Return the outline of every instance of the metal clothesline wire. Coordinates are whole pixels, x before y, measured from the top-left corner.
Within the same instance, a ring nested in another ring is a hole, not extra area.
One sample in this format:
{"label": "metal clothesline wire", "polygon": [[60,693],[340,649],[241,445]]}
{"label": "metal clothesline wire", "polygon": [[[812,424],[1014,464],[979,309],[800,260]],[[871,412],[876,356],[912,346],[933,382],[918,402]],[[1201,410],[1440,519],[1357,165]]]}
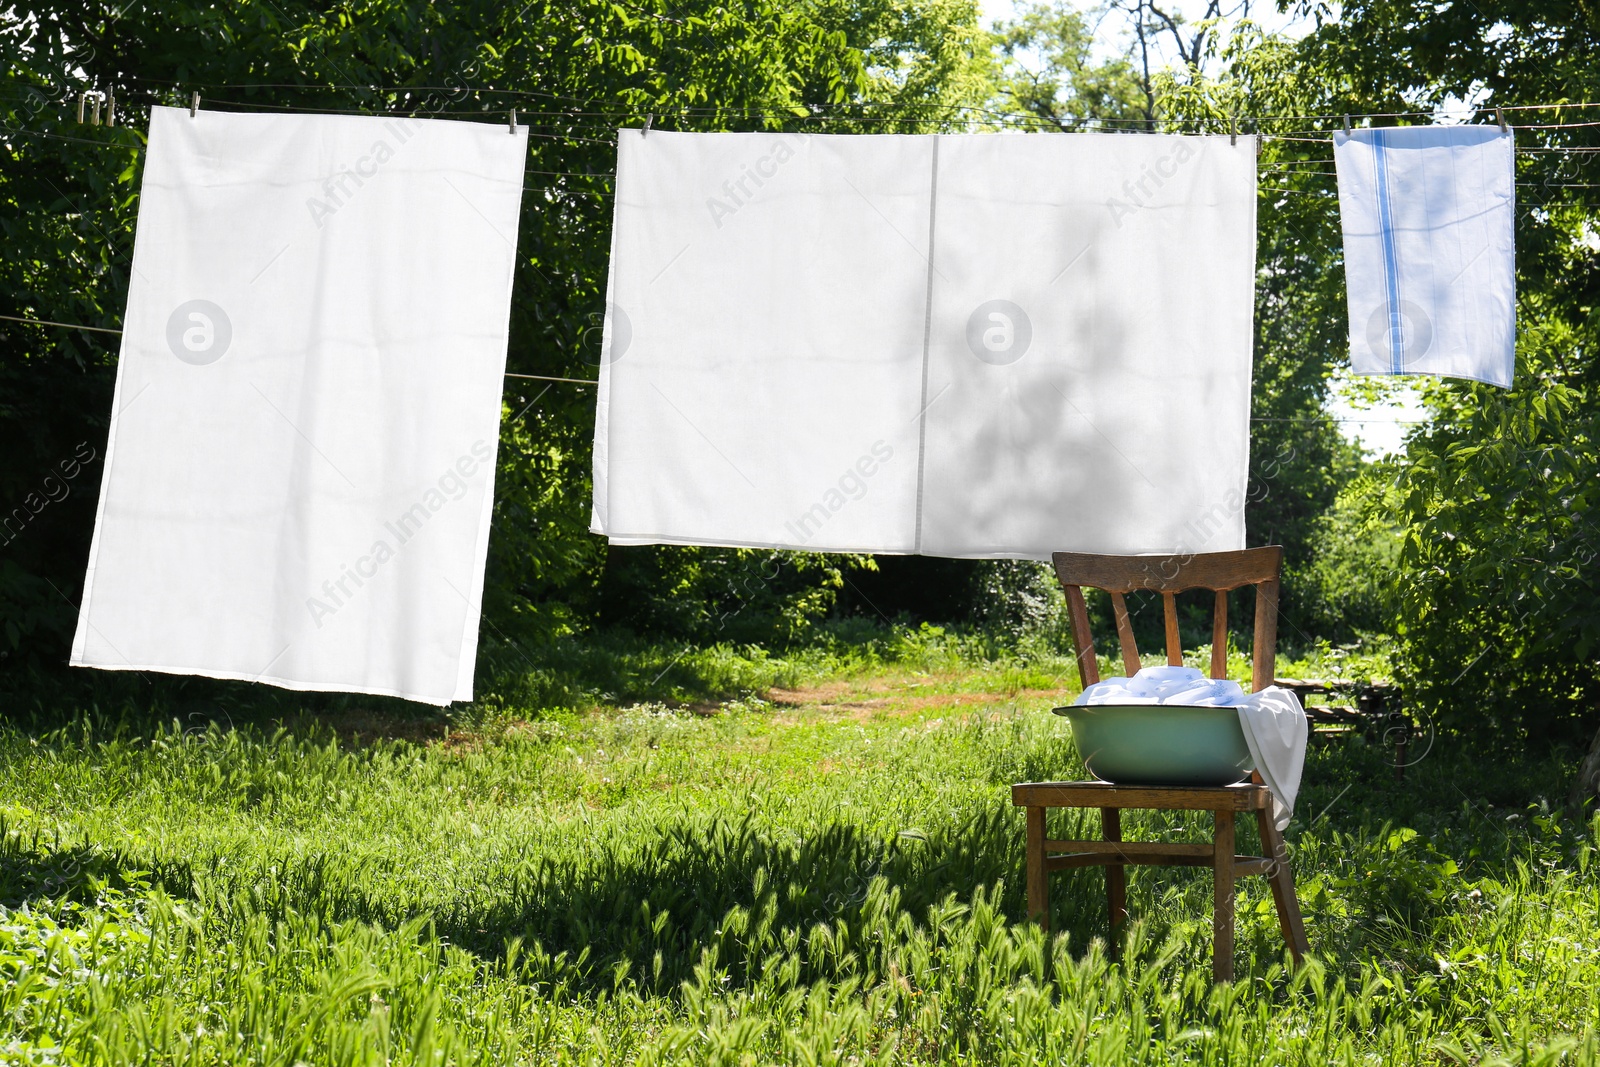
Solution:
{"label": "metal clothesline wire", "polygon": [[[59,327],[120,335],[124,332],[119,329],[84,325],[50,320],[43,320],[0,314],[0,320],[12,321],[27,324]],[[599,384],[596,380],[512,373],[507,372],[504,376],[509,378],[591,385]]]}
{"label": "metal clothesline wire", "polygon": [[[1268,160],[1257,165],[1262,172],[1293,170],[1288,172],[1302,176],[1333,177],[1335,172],[1328,169],[1335,162],[1330,159]],[[0,134],[15,134],[61,140],[101,147],[140,150],[144,145],[113,141],[102,141],[59,134],[50,131],[30,130],[0,126]],[[578,196],[611,196],[611,189],[576,188],[569,185],[524,185],[525,192],[554,192]],[[614,179],[614,173],[607,171],[561,171],[530,168],[524,173],[549,177],[572,178]],[[1516,182],[1519,187],[1557,189],[1595,188],[1595,183],[1573,183],[1538,181]],[[1518,147],[1517,153],[1569,151],[1575,153],[1600,154],[1600,148],[1564,148]],[[560,139],[608,146],[612,143],[558,135],[539,135]],[[1315,143],[1327,143],[1321,139]]]}
{"label": "metal clothesline wire", "polygon": [[[643,119],[646,115],[777,115],[792,119],[827,119],[830,112],[858,112],[890,107],[903,114],[917,112],[967,113],[992,116],[1010,125],[1058,128],[1068,124],[1074,128],[1141,127],[1152,124],[1148,118],[1083,119],[1065,123],[1041,116],[998,111],[977,105],[947,104],[930,101],[865,101],[859,102],[797,104],[792,107],[735,105],[689,106],[652,105],[648,102],[595,111],[571,109],[554,112],[527,109],[528,117],[629,118]],[[1559,102],[1547,104],[1504,105],[1457,110],[1339,113],[1218,114],[1201,120],[1208,124],[1259,127],[1259,123],[1284,120],[1344,122],[1377,118],[1434,118],[1444,115],[1499,117],[1500,113],[1600,107],[1600,102]],[[345,84],[313,85],[286,83],[238,83],[210,87],[221,92],[277,89],[407,95],[419,93],[444,93],[463,96],[537,97],[591,108],[609,103],[527,89],[515,90],[468,86],[381,86]],[[211,99],[209,103],[308,112],[371,114],[369,109],[337,109]],[[1593,123],[1531,123],[1518,127],[1524,129],[1569,128]],[[839,122],[878,122],[884,119],[848,113]],[[174,87],[182,83],[132,76],[130,80]],[[135,91],[156,98],[169,94],[146,88]],[[1328,133],[1321,129],[1278,133],[1287,140],[1294,132]],[[488,114],[483,108],[449,114]],[[29,86],[14,91],[38,92]],[[433,113],[446,113],[441,109],[426,109]]]}
{"label": "metal clothesline wire", "polygon": [[[0,135],[15,134],[61,140],[108,148],[122,148],[136,151],[142,149],[144,145],[79,138],[43,131],[19,129],[0,125]],[[523,187],[525,192],[553,191],[578,196],[612,196],[612,192],[607,189],[583,189],[562,185],[530,185]],[[528,168],[525,174],[560,177],[580,177],[614,179],[614,173],[603,171],[556,171]]]}
{"label": "metal clothesline wire", "polygon": [[[892,106],[899,109],[973,113],[990,116],[1012,126],[1062,130],[1064,124],[1035,116],[1008,114],[981,107],[920,102],[865,102],[861,103],[804,105],[809,113],[800,114],[781,108],[720,107],[663,107],[656,111],[627,110],[542,112],[535,109],[519,113],[524,125],[539,125],[526,120],[548,117],[621,119],[676,115],[776,114],[795,121],[808,120],[866,123],[884,121],[864,116],[817,114],[828,109],[851,110]],[[594,102],[535,90],[505,90],[459,86],[414,86],[298,85],[290,83],[246,83],[216,87],[223,91],[263,89],[389,93],[441,92],[543,98],[592,106]],[[1376,118],[1431,118],[1439,113],[1414,111],[1339,115],[1294,114],[1218,116],[1192,123],[1210,125],[1228,124],[1232,130],[1274,120],[1346,122]],[[332,109],[208,98],[209,107],[269,109],[297,113],[414,117],[415,111],[374,112],[368,109]],[[52,132],[0,126],[0,133],[42,137],[97,146],[138,150],[144,145],[77,137]],[[1600,102],[1566,102],[1467,109],[1449,114],[1496,116],[1498,112],[1600,107]],[[1260,134],[1265,139],[1327,145],[1328,136],[1296,136],[1300,134],[1323,135],[1336,131],[1310,130]],[[0,315],[0,320],[116,334],[123,332],[109,328]],[[609,147],[614,142],[564,133],[542,133],[529,129],[530,137]],[[1518,124],[1516,130],[1537,131],[1600,126],[1600,122]],[[534,174],[555,177],[614,178],[610,172],[530,170]],[[587,385],[598,384],[596,380],[507,373],[509,378]],[[528,186],[524,190],[589,195],[610,195],[607,191],[573,189],[566,186]],[[1285,160],[1260,164],[1264,170],[1310,165],[1324,167],[1332,160]],[[464,115],[501,118],[483,108],[468,110],[425,109],[429,115]],[[1113,122],[1140,128],[1150,124],[1143,119],[1092,120],[1101,128],[1113,128]],[[1517,184],[1551,189],[1600,187],[1590,183],[1531,183]],[[1532,146],[1518,152],[1543,151],[1600,152],[1600,148],[1571,148]],[[610,134],[621,132],[613,126],[570,124],[568,128]],[[1076,131],[1093,132],[1098,127],[1082,122],[1065,124]],[[1251,418],[1259,422],[1315,422],[1321,420]],[[1398,420],[1334,419],[1338,422],[1394,422]],[[1279,189],[1283,193],[1320,196],[1324,194]],[[1301,174],[1328,175],[1326,170],[1301,171]],[[154,84],[183,84],[136,78]]]}
{"label": "metal clothesline wire", "polygon": [[[109,148],[119,148],[137,151],[144,147],[142,143],[115,140],[105,141],[60,134],[52,131],[25,129],[0,125],[0,133],[40,137]],[[1516,150],[1519,154],[1546,153],[1600,154],[1600,147],[1584,146],[1519,146]],[[530,130],[530,135],[542,139],[611,147],[614,141],[586,137],[571,133],[543,133]],[[283,106],[279,109],[298,113],[367,115],[373,117],[410,117],[399,112],[377,113],[356,110],[332,112]],[[1533,124],[1517,126],[1517,130],[1538,131],[1600,126],[1600,122]],[[1259,165],[1264,169],[1294,166],[1313,166],[1331,163],[1328,159],[1269,160]],[[1298,137],[1275,134],[1262,134],[1263,139],[1327,145],[1328,137]],[[528,173],[562,176],[612,177],[611,172],[591,171],[554,171],[532,170]],[[493,113],[481,111],[449,112],[489,118]],[[622,132],[630,128],[604,130],[610,133]],[[585,128],[586,132],[599,132],[599,128]],[[495,115],[496,122],[502,121],[500,116]]]}
{"label": "metal clothesline wire", "polygon": [[[1325,420],[1314,417],[1288,418],[1275,417],[1250,417],[1251,422],[1294,423],[1318,423],[1323,422],[1372,424],[1377,423],[1404,425],[1422,425],[1424,420],[1330,418]],[[0,314],[0,320],[36,325],[52,326],[121,335],[123,331],[119,329],[82,325],[49,320],[43,320]],[[524,374],[507,372],[504,376],[508,378],[587,385],[598,385],[598,380]]]}
{"label": "metal clothesline wire", "polygon": [[[221,90],[283,89],[332,92],[489,94],[499,96],[533,97],[569,102],[586,108],[609,102],[532,89],[500,89],[459,84],[452,86],[415,85],[385,86],[338,83],[319,85],[300,83],[239,83],[212,87]],[[990,109],[974,105],[950,104],[933,101],[874,101],[796,104],[810,111],[884,108],[995,113]],[[1274,121],[1283,119],[1329,121],[1371,118],[1435,117],[1442,109],[1430,111],[1371,112],[1358,114],[1354,112],[1321,114],[1293,113],[1237,115],[1232,119],[1242,122]],[[1544,104],[1504,105],[1441,111],[1451,115],[1493,115],[1500,111],[1522,111],[1600,108],[1600,102],[1564,101]],[[717,105],[705,107],[656,105],[655,114],[790,113],[786,108],[773,106]],[[193,83],[127,76],[128,80],[157,85],[192,87]],[[626,114],[641,118],[645,112],[609,110],[577,114],[599,115]],[[1146,125],[1148,118],[1094,120]],[[1053,126],[1052,121],[1037,117],[1038,121]],[[1229,116],[1217,116],[1220,122]]]}
{"label": "metal clothesline wire", "polygon": [[[661,106],[657,111],[646,111],[648,104],[626,110],[604,111],[541,112],[530,108],[528,116],[587,117],[644,119],[647,115],[779,115],[795,121],[880,122],[884,119],[858,115],[828,116],[829,109],[858,111],[878,107],[893,107],[903,112],[925,111],[962,112],[990,116],[1010,126],[1057,129],[1067,125],[1076,130],[1090,131],[1123,125],[1134,129],[1150,125],[1147,119],[1100,119],[1076,121],[1066,124],[1037,116],[1013,114],[976,106],[919,102],[875,102],[797,105],[806,108],[803,114],[779,107],[717,106],[702,108]],[[1465,109],[1455,112],[1416,111],[1337,114],[1217,115],[1188,122],[1216,126],[1229,125],[1227,132],[1258,132],[1259,123],[1283,120],[1341,122],[1377,118],[1432,118],[1442,114],[1495,117],[1502,112],[1600,107],[1596,102],[1568,102]],[[214,87],[224,92],[257,88],[386,93],[438,92],[508,96],[531,96],[571,101],[588,107],[595,102],[532,90],[504,90],[456,86],[406,86],[388,87],[343,85],[311,86],[282,83],[247,83]],[[321,108],[209,98],[208,104],[306,113],[374,115],[370,109]],[[1270,139],[1322,141],[1322,137],[1300,138],[1295,134],[1330,134],[1336,130],[1315,129],[1262,134]],[[1600,125],[1600,121],[1584,123],[1527,123],[1515,127],[1524,130],[1564,129]],[[425,108],[431,114],[486,116],[496,113],[484,109],[452,110]],[[590,132],[615,133],[611,125],[584,126]],[[586,139],[563,134],[535,135],[582,142]],[[147,96],[162,96],[158,91],[144,90]],[[406,112],[378,112],[400,116]]]}
{"label": "metal clothesline wire", "polygon": [[28,324],[52,326],[115,334],[121,335],[122,331],[118,329],[99,327],[49,320],[40,320],[7,315],[0,315],[0,319]]}

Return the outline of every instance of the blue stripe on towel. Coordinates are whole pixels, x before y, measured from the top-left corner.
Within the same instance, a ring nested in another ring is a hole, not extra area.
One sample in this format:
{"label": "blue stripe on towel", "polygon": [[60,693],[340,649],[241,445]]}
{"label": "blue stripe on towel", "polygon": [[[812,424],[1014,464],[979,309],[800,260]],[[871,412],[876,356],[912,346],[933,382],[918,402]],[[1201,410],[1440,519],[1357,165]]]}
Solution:
{"label": "blue stripe on towel", "polygon": [[1403,326],[1400,305],[1397,258],[1390,205],[1385,136],[1381,129],[1374,129],[1372,142],[1376,175],[1376,185],[1388,307],[1389,337],[1391,356],[1391,374],[1397,375],[1403,373]]}

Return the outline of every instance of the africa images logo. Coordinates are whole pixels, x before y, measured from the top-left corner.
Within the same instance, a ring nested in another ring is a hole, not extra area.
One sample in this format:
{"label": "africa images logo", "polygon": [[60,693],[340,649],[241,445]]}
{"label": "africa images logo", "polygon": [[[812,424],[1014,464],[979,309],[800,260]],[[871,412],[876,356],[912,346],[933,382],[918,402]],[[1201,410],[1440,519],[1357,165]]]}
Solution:
{"label": "africa images logo", "polygon": [[590,327],[584,331],[580,349],[585,362],[593,366],[599,366],[616,362],[625,355],[631,343],[633,332],[631,320],[622,307],[612,303],[604,313],[592,313],[589,317]]}
{"label": "africa images logo", "polygon": [[979,305],[970,315],[966,325],[965,336],[969,348],[978,359],[990,365],[1001,366],[1012,364],[1021,359],[1031,345],[1032,335],[1031,320],[1020,306],[1009,300],[993,299]]}
{"label": "africa images logo", "polygon": [[178,359],[191,365],[202,366],[214,363],[224,355],[231,343],[232,331],[231,322],[221,307],[209,300],[195,299],[179,305],[170,315],[166,327],[166,337],[169,348]]}
{"label": "africa images logo", "polygon": [[323,197],[314,196],[307,199],[306,205],[311,219],[320,231],[327,219],[336,214],[355,197],[368,181],[376,177],[380,168],[394,158],[397,148],[403,146],[417,133],[419,119],[394,119],[384,124],[384,129],[394,140],[393,146],[385,137],[375,140],[366,154],[348,164],[341,164],[322,184]]}
{"label": "africa images logo", "polygon": [[1387,305],[1376,308],[1367,321],[1366,340],[1373,355],[1382,360],[1390,362],[1395,373],[1411,367],[1431,350],[1434,338],[1433,324],[1425,309],[1411,300],[1400,299],[1392,309]]}
{"label": "africa images logo", "polygon": [[1106,205],[1117,228],[1121,228],[1124,220],[1148,206],[1160,189],[1177,174],[1181,166],[1195,156],[1195,151],[1186,140],[1179,140],[1174,150],[1159,157],[1151,164],[1141,164],[1139,177],[1124,182],[1121,188],[1127,199],[1112,197],[1108,199]]}
{"label": "africa images logo", "polygon": [[720,190],[722,196],[714,195],[706,199],[706,207],[717,229],[722,228],[725,218],[732,216],[755,198],[768,181],[776,177],[781,166],[795,156],[794,149],[780,139],[771,151],[756,158],[752,162],[740,163],[740,174],[722,183]]}

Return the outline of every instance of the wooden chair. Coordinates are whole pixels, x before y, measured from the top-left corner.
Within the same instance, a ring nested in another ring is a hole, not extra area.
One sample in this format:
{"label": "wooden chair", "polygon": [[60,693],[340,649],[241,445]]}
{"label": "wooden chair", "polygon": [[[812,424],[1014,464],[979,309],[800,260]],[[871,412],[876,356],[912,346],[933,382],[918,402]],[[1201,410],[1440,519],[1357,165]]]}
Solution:
{"label": "wooden chair", "polygon": [[[1309,949],[1284,842],[1272,819],[1270,793],[1256,774],[1251,781],[1226,787],[1126,786],[1094,781],[1014,784],[1012,802],[1027,809],[1027,885],[1029,917],[1049,928],[1047,875],[1060,869],[1105,866],[1110,920],[1115,931],[1126,919],[1125,864],[1211,866],[1215,885],[1213,974],[1216,982],[1232,981],[1235,883],[1239,876],[1261,874],[1269,878],[1282,932],[1297,965]],[[1126,674],[1133,675],[1140,666],[1124,595],[1139,590],[1158,590],[1163,595],[1167,660],[1170,665],[1182,665],[1175,594],[1200,587],[1215,592],[1211,678],[1227,676],[1227,591],[1251,584],[1256,590],[1254,637],[1253,690],[1273,684],[1281,547],[1271,547],[1187,556],[1114,556],[1064,552],[1053,554],[1056,573],[1065,590],[1080,678],[1085,687],[1100,680],[1082,587],[1097,587],[1110,593]],[[1212,843],[1124,842],[1121,833],[1121,811],[1127,808],[1213,812],[1215,830]],[[1046,835],[1046,812],[1052,808],[1099,808],[1104,841],[1053,840]],[[1266,857],[1235,855],[1235,816],[1241,812],[1254,812]]]}

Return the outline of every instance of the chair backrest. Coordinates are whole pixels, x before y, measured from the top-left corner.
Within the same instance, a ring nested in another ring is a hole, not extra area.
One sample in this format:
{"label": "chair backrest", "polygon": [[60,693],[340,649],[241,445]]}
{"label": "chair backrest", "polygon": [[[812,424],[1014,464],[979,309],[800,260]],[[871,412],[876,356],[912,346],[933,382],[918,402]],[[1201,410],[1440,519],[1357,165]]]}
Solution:
{"label": "chair backrest", "polygon": [[1074,647],[1082,685],[1086,687],[1100,680],[1082,587],[1089,586],[1110,593],[1125,670],[1130,677],[1141,667],[1124,595],[1141,590],[1159,591],[1163,595],[1167,660],[1170,666],[1183,663],[1175,594],[1194,588],[1215,591],[1211,678],[1226,678],[1228,642],[1227,625],[1227,591],[1252,584],[1256,590],[1252,679],[1252,691],[1258,691],[1274,683],[1279,584],[1283,550],[1279,545],[1237,551],[1180,555],[1106,555],[1070,552],[1053,553],[1053,566],[1067,596]]}

